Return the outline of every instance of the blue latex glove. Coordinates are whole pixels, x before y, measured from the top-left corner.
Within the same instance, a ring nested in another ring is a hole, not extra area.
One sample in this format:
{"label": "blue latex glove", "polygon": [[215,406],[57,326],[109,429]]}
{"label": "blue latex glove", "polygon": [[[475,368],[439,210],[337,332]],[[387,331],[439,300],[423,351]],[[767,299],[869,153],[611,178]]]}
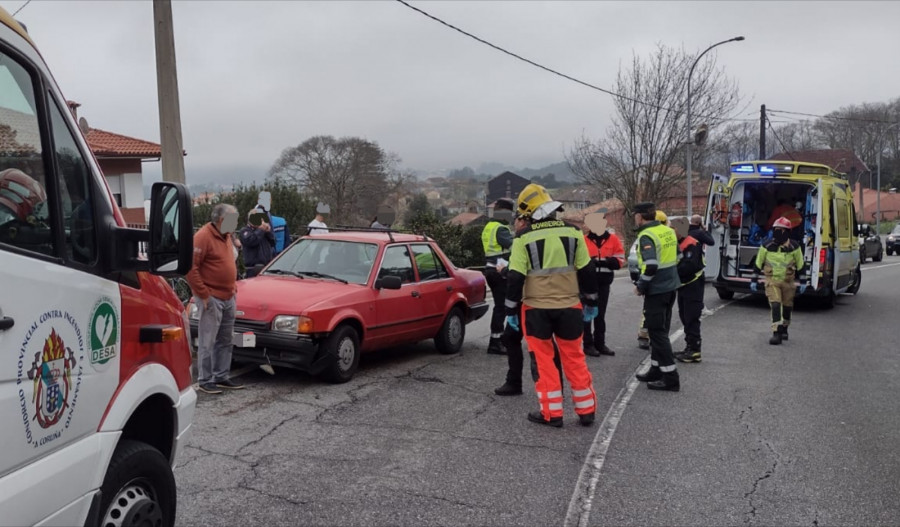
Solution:
{"label": "blue latex glove", "polygon": [[807,288],[807,284],[806,283],[802,283],[799,287],[799,294],[803,295]]}
{"label": "blue latex glove", "polygon": [[583,306],[583,322],[590,322],[598,316],[599,311],[597,306]]}
{"label": "blue latex glove", "polygon": [[750,290],[755,293],[756,292],[758,291],[758,284],[756,280],[750,282]]}
{"label": "blue latex glove", "polygon": [[520,332],[519,319],[518,315],[511,315],[506,318],[507,324],[517,332]]}

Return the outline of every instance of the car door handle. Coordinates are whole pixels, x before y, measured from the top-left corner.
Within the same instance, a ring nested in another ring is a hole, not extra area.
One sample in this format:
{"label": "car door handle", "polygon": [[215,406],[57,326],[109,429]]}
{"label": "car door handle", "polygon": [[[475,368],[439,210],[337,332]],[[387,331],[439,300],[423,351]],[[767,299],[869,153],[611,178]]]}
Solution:
{"label": "car door handle", "polygon": [[411,294],[412,297],[419,297],[420,295],[421,294],[417,291],[412,291]]}
{"label": "car door handle", "polygon": [[0,331],[6,330],[12,328],[14,325],[14,319],[10,317],[4,317],[0,318]]}

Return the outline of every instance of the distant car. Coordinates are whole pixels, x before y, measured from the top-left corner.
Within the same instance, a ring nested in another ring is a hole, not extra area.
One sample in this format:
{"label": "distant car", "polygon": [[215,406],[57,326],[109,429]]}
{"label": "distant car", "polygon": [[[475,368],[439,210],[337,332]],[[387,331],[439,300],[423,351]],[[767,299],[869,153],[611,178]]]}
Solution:
{"label": "distant car", "polygon": [[859,224],[859,241],[860,263],[864,263],[869,256],[874,262],[880,262],[883,258],[884,248],[880,237],[870,225],[866,224]]}
{"label": "distant car", "polygon": [[900,254],[900,224],[896,224],[892,230],[886,238],[885,249],[886,254],[890,256],[895,253]]}
{"label": "distant car", "polygon": [[[485,279],[480,272],[456,268],[432,239],[424,236],[391,232],[333,231],[329,233],[302,237],[282,252],[255,277],[238,281],[233,361],[287,367],[309,372],[337,383],[350,381],[357,369],[361,354],[433,338],[439,353],[456,354],[464,343],[466,324],[482,317],[488,310]],[[197,308],[191,305],[191,335],[197,337]]]}

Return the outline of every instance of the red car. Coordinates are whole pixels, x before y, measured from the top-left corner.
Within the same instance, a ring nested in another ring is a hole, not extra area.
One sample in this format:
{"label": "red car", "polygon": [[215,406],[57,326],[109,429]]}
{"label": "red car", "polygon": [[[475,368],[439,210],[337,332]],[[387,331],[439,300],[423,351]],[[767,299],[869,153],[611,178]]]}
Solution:
{"label": "red car", "polygon": [[[434,240],[425,236],[383,231],[333,231],[329,233],[303,237],[277,256],[258,276],[238,282],[233,361],[288,367],[305,371],[337,383],[349,381],[357,369],[361,353],[432,339],[440,353],[456,354],[463,346],[466,324],[482,317],[488,310],[485,280],[482,273],[454,267]],[[192,335],[197,335],[196,310],[191,308]]]}

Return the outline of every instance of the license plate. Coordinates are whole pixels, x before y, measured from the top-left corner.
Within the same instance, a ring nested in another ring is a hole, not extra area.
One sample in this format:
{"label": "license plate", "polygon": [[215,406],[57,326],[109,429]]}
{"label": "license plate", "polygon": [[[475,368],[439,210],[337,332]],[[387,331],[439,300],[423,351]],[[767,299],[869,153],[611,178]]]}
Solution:
{"label": "license plate", "polygon": [[235,347],[251,348],[256,346],[255,334],[252,332],[245,332],[241,333],[234,333],[232,342]]}

